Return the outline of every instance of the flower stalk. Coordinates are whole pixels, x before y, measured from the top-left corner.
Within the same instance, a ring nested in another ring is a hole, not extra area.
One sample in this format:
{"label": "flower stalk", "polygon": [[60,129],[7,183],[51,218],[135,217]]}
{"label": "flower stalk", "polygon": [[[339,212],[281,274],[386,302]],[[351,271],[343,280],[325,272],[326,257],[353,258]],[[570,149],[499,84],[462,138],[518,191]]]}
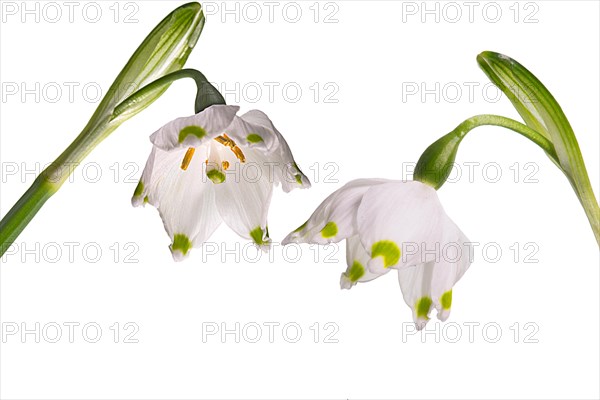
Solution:
{"label": "flower stalk", "polygon": [[482,69],[495,85],[499,87],[509,99],[522,117],[525,124],[504,117],[492,115],[479,115],[466,120],[453,131],[439,139],[427,148],[421,156],[415,169],[414,179],[425,183],[437,189],[441,187],[449,176],[459,146],[466,133],[478,126],[487,125],[500,126],[514,131],[526,137],[542,148],[557,167],[564,173],[574,190],[586,214],[597,242],[600,246],[600,209],[596,200],[577,140],[570,124],[560,106],[545,86],[529,71],[515,60],[501,54],[487,51],[478,55],[477,60]]}
{"label": "flower stalk", "polygon": [[520,134],[533,142],[543,149],[556,164],[558,160],[553,144],[539,133],[525,125],[519,122],[506,117],[495,115],[485,114],[475,116],[468,119],[459,124],[454,130],[442,137],[432,144],[424,151],[416,165],[413,179],[427,184],[437,190],[444,184],[451,172],[459,146],[467,133],[476,128],[482,126],[497,126],[506,128]]}
{"label": "flower stalk", "polygon": [[221,94],[207,79],[200,71],[193,69],[183,69],[171,73],[162,77],[140,89],[115,107],[111,117],[111,121],[125,120],[138,113],[151,104],[148,100],[161,92],[176,80],[187,78],[193,79],[197,87],[197,95],[195,101],[195,113],[199,113],[211,105],[220,104],[227,104]]}

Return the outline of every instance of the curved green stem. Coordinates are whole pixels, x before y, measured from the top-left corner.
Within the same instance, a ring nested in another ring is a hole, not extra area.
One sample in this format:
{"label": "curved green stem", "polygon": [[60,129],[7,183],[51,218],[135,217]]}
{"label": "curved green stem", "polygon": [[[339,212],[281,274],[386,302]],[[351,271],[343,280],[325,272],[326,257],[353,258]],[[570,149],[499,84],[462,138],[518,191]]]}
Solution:
{"label": "curved green stem", "polygon": [[129,118],[130,114],[136,114],[148,106],[147,99],[162,91],[172,83],[180,79],[189,78],[193,79],[197,87],[197,93],[195,103],[195,113],[198,113],[210,106],[216,104],[225,104],[225,100],[218,90],[212,85],[200,71],[193,69],[183,69],[164,76],[143,87],[116,106],[112,114],[111,121],[118,120],[124,118]]}
{"label": "curved green stem", "polygon": [[[590,184],[581,186],[579,191],[573,183],[573,179],[561,164],[554,145],[548,138],[530,127],[512,119],[496,115],[477,115],[462,122],[452,131],[442,137],[432,144],[424,151],[416,165],[413,179],[427,184],[438,189],[444,184],[451,172],[459,146],[466,134],[475,128],[487,125],[503,127],[518,133],[532,141],[545,151],[548,156],[565,175],[574,188],[588,219],[598,244],[600,245],[600,209]],[[589,182],[589,179],[580,181]]]}
{"label": "curved green stem", "polygon": [[459,124],[456,128],[433,143],[423,152],[416,165],[413,179],[427,184],[433,187],[437,190],[445,183],[450,173],[454,163],[459,146],[462,141],[468,132],[478,127],[487,125],[503,127],[518,133],[527,138],[542,148],[555,163],[560,166],[553,144],[546,138],[538,132],[519,122],[502,116],[485,114],[486,115],[477,115],[466,120]]}
{"label": "curved green stem", "polygon": [[553,161],[558,162],[558,159],[553,144],[541,134],[524,124],[509,118],[497,115],[484,114],[482,115],[477,115],[466,120],[457,126],[453,132],[460,136],[461,139],[470,131],[475,128],[486,125],[504,127],[522,135],[538,145],[548,154]]}
{"label": "curved green stem", "polygon": [[587,187],[580,186],[575,185],[571,176],[561,165],[560,161],[554,146],[550,140],[536,131],[523,124],[506,117],[491,115],[478,115],[467,120],[460,124],[455,130],[462,138],[471,130],[479,126],[490,125],[505,127],[512,130],[526,137],[535,143],[543,149],[555,164],[565,175],[573,187],[583,207],[597,242],[600,246],[600,209],[588,179],[584,180],[589,183]]}

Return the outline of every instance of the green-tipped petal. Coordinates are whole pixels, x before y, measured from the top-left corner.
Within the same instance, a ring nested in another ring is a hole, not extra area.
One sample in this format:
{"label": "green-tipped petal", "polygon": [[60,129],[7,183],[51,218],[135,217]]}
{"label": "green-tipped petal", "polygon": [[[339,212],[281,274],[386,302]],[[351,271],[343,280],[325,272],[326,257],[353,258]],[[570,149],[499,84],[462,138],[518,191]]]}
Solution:
{"label": "green-tipped petal", "polygon": [[338,228],[334,221],[329,221],[321,231],[321,234],[323,238],[330,238],[335,237],[338,232]]}
{"label": "green-tipped petal", "polygon": [[170,248],[174,258],[176,261],[180,261],[187,256],[189,251],[192,247],[192,243],[190,239],[184,234],[175,234]]}
{"label": "green-tipped petal", "polygon": [[367,282],[387,273],[391,270],[389,269],[385,269],[377,273],[370,272],[366,267],[370,259],[369,254],[363,246],[358,236],[352,236],[347,239],[346,248],[346,259],[348,267],[345,272],[341,274],[340,281],[340,285],[342,289],[349,289],[359,282]]}
{"label": "green-tipped petal", "polygon": [[377,242],[372,245],[371,254],[372,258],[383,257],[383,262],[384,268],[388,268],[395,265],[400,261],[401,251],[399,247],[395,242],[388,240],[382,240]]}

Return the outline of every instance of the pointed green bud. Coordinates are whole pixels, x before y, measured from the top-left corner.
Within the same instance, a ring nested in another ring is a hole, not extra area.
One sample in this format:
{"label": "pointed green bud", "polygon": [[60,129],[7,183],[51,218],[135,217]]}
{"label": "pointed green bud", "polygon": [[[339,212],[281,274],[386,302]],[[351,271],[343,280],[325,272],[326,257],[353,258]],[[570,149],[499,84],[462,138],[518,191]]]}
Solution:
{"label": "pointed green bud", "polygon": [[413,179],[429,185],[437,190],[443,185],[451,173],[456,157],[458,149],[464,135],[461,135],[455,131],[452,131],[431,144],[423,153],[419,159],[415,168]]}
{"label": "pointed green bud", "polygon": [[[117,105],[141,88],[166,75],[182,68],[194,47],[204,26],[205,20],[200,4],[195,2],[180,6],[169,14],[156,26],[139,46],[115,80],[91,120],[101,119],[112,112]],[[128,118],[145,108],[157,99],[167,90],[169,85],[166,85],[143,99],[143,103],[136,106],[135,113],[126,116]]]}

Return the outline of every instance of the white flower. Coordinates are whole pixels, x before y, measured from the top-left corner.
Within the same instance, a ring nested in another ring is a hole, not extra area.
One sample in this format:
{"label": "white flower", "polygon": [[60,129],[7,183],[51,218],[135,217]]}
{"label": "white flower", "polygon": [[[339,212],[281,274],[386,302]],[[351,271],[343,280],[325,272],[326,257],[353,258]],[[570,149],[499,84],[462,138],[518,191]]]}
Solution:
{"label": "white flower", "polygon": [[139,183],[135,190],[132,200],[134,206],[150,204],[158,209],[166,230],[172,241],[170,248],[175,260],[180,260],[187,256],[191,248],[201,246],[223,221],[238,234],[266,250],[270,242],[267,225],[267,215],[274,183],[281,183],[284,191],[288,192],[296,187],[307,188],[311,184],[295,163],[291,152],[285,140],[265,114],[255,109],[240,117],[236,116],[239,106],[214,105],[193,116],[175,119],[150,136],[153,147]]}
{"label": "white flower", "polygon": [[315,211],[306,223],[287,236],[283,243],[314,243],[323,244],[347,239],[346,247],[348,268],[341,276],[340,287],[349,289],[358,282],[370,281],[394,269],[398,270],[398,278],[404,299],[413,311],[413,318],[419,329],[423,328],[433,307],[437,309],[437,317],[443,321],[449,316],[451,306],[453,285],[459,280],[470,265],[470,249],[468,239],[445,213],[433,188],[416,181],[394,181],[379,179],[363,179],[350,182],[329,196]]}

